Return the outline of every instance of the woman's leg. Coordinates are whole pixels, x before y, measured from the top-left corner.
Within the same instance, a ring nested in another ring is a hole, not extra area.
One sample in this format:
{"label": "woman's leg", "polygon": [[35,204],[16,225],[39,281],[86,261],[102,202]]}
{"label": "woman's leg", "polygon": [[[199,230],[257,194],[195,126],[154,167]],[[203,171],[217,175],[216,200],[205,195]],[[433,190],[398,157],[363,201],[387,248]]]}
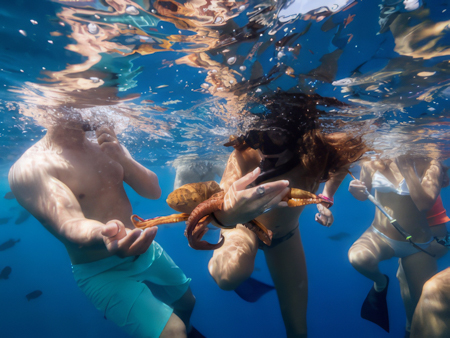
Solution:
{"label": "woman's leg", "polygon": [[381,261],[394,257],[394,250],[383,240],[381,236],[373,231],[370,226],[359,239],[353,244],[348,253],[349,261],[356,270],[366,277],[370,279],[380,286],[386,285],[386,278],[379,270],[378,266]]}
{"label": "woman's leg", "polygon": [[411,330],[411,338],[431,337],[438,338],[450,337],[450,268],[449,268],[439,273],[425,283],[421,297],[414,314]]}
{"label": "woman's leg", "polygon": [[297,227],[292,237],[273,248],[267,248],[264,250],[266,259],[277,293],[280,305],[282,315],[286,329],[287,337],[306,337],[307,331],[306,315],[307,309],[308,285],[306,263],[299,230]]}
{"label": "woman's leg", "polygon": [[[399,281],[402,299],[404,304],[407,319],[406,326],[406,331],[410,331],[411,327],[411,321],[414,313],[415,307],[417,302],[413,302],[410,292],[408,284],[406,278],[402,263],[402,259],[399,259],[399,267],[397,273],[397,277]],[[437,260],[444,256],[449,251],[446,247],[437,243],[433,242],[430,247],[430,248],[436,256],[434,260]],[[439,236],[440,234],[433,231],[440,229],[436,226],[432,228],[433,236]],[[444,228],[446,234],[445,224],[443,224]]]}
{"label": "woman's leg", "polygon": [[411,299],[410,291],[408,285],[402,264],[402,259],[399,259],[399,265],[396,276],[399,282],[401,295],[403,301],[406,314],[406,325],[405,330],[409,332],[411,328],[411,320],[414,313],[414,308],[415,306]]}
{"label": "woman's leg", "polygon": [[209,272],[221,289],[226,290],[233,290],[244,281],[249,278],[253,271],[254,263],[258,248],[258,238],[253,232],[239,224],[235,229],[225,230],[221,229],[221,233],[225,239],[223,246],[215,251],[208,265]]}
{"label": "woman's leg", "polygon": [[436,258],[430,256],[423,252],[418,252],[418,253],[402,258],[401,259],[401,264],[403,268],[405,277],[409,292],[409,303],[404,305],[410,307],[406,309],[407,319],[410,323],[412,321],[412,317],[414,313],[414,310],[421,296],[423,286],[427,280],[434,276],[437,272],[437,262]]}

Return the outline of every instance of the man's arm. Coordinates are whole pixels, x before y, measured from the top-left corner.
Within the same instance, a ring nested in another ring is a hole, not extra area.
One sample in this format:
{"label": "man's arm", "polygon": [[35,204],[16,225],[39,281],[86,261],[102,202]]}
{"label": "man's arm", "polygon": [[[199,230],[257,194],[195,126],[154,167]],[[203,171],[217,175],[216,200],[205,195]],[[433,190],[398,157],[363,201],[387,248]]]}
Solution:
{"label": "man's arm", "polygon": [[35,217],[54,235],[65,244],[74,244],[80,247],[96,245],[105,245],[105,249],[112,253],[123,257],[140,254],[146,251],[156,235],[157,228],[148,229],[143,232],[139,229],[130,230],[125,228],[122,222],[114,219],[106,224],[95,220],[85,218],[77,199],[66,185],[49,173],[42,162],[38,163],[40,159],[22,158],[10,170],[8,179],[12,191],[19,203]]}
{"label": "man's arm", "polygon": [[62,182],[53,176],[44,168],[45,164],[37,164],[39,160],[31,159],[20,159],[10,170],[8,179],[12,191],[19,203],[35,217],[51,232],[60,239],[82,246],[87,245],[91,245],[102,242],[101,229],[104,224],[94,220],[86,219],[77,200],[69,188]]}
{"label": "man's arm", "polygon": [[140,195],[146,198],[153,199],[158,199],[161,195],[161,191],[156,174],[146,168],[133,159],[129,152],[118,140],[114,132],[113,128],[106,126],[102,126],[96,130],[96,132],[98,143],[103,151],[114,160],[121,164],[124,170],[124,181]]}

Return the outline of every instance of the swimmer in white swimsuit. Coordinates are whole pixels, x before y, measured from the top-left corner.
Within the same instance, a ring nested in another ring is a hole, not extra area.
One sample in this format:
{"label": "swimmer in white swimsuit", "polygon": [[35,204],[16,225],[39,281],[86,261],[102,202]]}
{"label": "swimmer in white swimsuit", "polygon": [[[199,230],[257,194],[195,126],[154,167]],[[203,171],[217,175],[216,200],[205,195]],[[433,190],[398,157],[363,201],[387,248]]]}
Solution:
{"label": "swimmer in white swimsuit", "polygon": [[[434,241],[427,219],[426,211],[431,209],[439,194],[444,180],[445,173],[442,166],[439,162],[430,159],[401,156],[393,161],[389,160],[367,162],[362,165],[360,180],[354,180],[350,183],[349,190],[356,199],[363,201],[367,199],[366,188],[369,192],[374,188],[376,198],[392,217],[396,219],[405,231],[412,236],[412,240],[419,247],[434,255],[440,245]],[[354,268],[363,275],[375,282],[364,303],[361,313],[362,317],[376,323],[389,332],[389,323],[387,313],[386,294],[389,281],[388,277],[380,272],[378,266],[380,262],[395,257],[399,257],[405,273],[411,296],[412,310],[407,309],[408,321],[412,319],[413,310],[419,299],[423,284],[437,272],[436,258],[421,251],[405,239],[392,225],[387,218],[377,209],[372,224],[352,246],[349,251],[349,259]]]}

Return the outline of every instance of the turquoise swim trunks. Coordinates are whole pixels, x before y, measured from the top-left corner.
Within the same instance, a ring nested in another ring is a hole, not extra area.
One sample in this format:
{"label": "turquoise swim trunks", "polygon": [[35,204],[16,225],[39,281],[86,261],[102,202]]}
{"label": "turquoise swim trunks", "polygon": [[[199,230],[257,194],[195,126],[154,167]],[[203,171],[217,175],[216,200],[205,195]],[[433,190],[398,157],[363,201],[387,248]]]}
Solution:
{"label": "turquoise swim trunks", "polygon": [[190,281],[157,242],[153,241],[147,252],[139,256],[123,258],[113,256],[97,261],[85,264],[72,265],[73,274],[78,285],[98,310],[102,312],[107,319],[113,321],[133,337],[159,337],[173,311],[170,305],[182,297],[189,288]]}

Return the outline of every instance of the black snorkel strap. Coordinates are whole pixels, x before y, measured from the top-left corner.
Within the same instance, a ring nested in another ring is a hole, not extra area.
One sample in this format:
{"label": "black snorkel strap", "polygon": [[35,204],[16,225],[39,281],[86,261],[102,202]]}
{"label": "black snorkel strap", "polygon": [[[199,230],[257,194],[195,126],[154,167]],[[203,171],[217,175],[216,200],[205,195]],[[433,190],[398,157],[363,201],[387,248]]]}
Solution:
{"label": "black snorkel strap", "polygon": [[[395,218],[389,215],[379,201],[372,195],[368,192],[366,187],[366,193],[368,198],[389,220],[389,221],[398,232],[415,248],[427,254],[432,257],[436,257],[436,255],[431,253],[420,247],[414,242],[411,240],[412,236],[402,228]],[[355,179],[357,179],[350,173],[352,172],[348,171],[351,176]]]}
{"label": "black snorkel strap", "polygon": [[297,156],[293,156],[292,158],[285,163],[267,170],[264,170],[264,159],[260,164],[261,172],[260,174],[255,181],[255,185],[259,185],[262,182],[266,181],[284,174],[288,172],[292,169],[299,164],[299,160]]}

